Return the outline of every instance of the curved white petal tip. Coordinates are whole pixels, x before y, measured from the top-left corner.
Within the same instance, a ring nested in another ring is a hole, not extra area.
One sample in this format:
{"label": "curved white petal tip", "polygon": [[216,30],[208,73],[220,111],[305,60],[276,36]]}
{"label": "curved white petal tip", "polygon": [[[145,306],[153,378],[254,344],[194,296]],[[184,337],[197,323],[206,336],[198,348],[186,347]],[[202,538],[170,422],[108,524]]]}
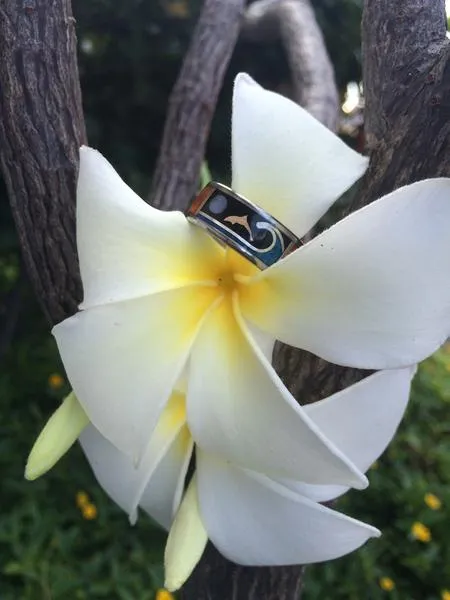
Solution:
{"label": "curved white petal tip", "polygon": [[201,513],[211,542],[228,559],[239,564],[251,566],[268,566],[316,563],[334,559],[356,550],[370,538],[381,536],[378,529],[330,509],[288,489],[255,472],[242,470],[228,463],[199,451],[197,455],[197,470]]}
{"label": "curved white petal tip", "polygon": [[304,235],[342,194],[362,176],[368,166],[368,160],[353,150],[298,104],[283,95],[263,88],[248,75],[242,73],[236,77],[233,96],[232,125],[232,188],[277,218],[299,237]]}
{"label": "curved white petal tip", "polygon": [[249,74],[242,72],[236,76],[234,84],[235,87],[246,85],[256,86],[257,87],[261,87]]}

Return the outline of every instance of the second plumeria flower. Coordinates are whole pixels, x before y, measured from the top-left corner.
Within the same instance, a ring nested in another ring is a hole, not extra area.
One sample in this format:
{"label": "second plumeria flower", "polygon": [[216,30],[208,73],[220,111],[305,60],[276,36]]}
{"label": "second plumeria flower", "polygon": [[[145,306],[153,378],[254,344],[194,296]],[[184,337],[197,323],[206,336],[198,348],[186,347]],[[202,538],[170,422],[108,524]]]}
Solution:
{"label": "second plumeria flower", "polygon": [[[422,360],[440,345],[450,332],[450,280],[448,273],[450,206],[450,179],[425,180],[400,189],[343,220],[263,272],[233,251],[226,250],[179,212],[163,213],[146,204],[123,182],[107,161],[96,151],[82,147],[77,196],[77,242],[84,293],[81,311],[53,329],[70,382],[91,423],[113,444],[138,463],[146,451],[152,433],[181,373],[187,368],[187,423],[199,447],[243,467],[316,484],[366,485],[366,479],[321,432],[285,388],[269,362],[275,337],[340,364],[371,369],[402,367]],[[367,163],[292,101],[261,88],[246,75],[239,75],[234,88],[232,128],[232,188],[274,216],[301,238],[331,205],[363,173]]]}

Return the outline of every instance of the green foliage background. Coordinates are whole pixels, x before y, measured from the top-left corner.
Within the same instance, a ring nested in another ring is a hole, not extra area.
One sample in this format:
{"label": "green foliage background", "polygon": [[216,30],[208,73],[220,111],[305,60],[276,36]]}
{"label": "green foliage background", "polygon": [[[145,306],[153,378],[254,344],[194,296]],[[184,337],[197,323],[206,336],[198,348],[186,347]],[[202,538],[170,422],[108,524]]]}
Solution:
{"label": "green foliage background", "polygon": [[[30,600],[95,599],[151,600],[162,581],[161,561],[165,536],[144,516],[134,528],[98,487],[78,447],[74,448],[49,475],[31,484],[23,480],[24,465],[31,444],[52,411],[68,389],[67,384],[55,390],[48,383],[53,373],[63,373],[53,341],[25,280],[19,286],[21,299],[20,316],[12,342],[7,346],[0,341],[0,475],[0,600]],[[349,493],[339,502],[339,509],[382,528],[384,535],[345,559],[309,568],[303,598],[307,600],[376,600],[389,596],[394,600],[438,600],[445,588],[450,589],[450,437],[450,349],[446,347],[422,365],[417,375],[408,414],[394,443],[370,474],[371,487],[363,493]],[[112,161],[126,180],[143,195],[148,189],[167,108],[167,100],[198,13],[199,0],[78,0],[74,5],[79,30],[80,70],[90,144],[99,148]],[[262,83],[277,90],[288,82],[289,73],[281,46],[254,44],[240,40],[233,57],[220,98],[208,149],[208,160],[214,174],[225,180],[229,169],[229,120],[232,79],[238,71],[246,70]],[[340,87],[360,77],[359,0],[315,0],[315,6],[335,67]],[[22,272],[17,243],[4,189],[0,187],[0,336],[6,324],[8,299]],[[86,491],[98,509],[97,519],[84,520],[75,500],[79,490]],[[430,528],[431,540],[425,544],[411,537],[412,523],[421,522]],[[442,502],[441,508],[432,511],[424,502],[424,495],[432,491]],[[395,587],[390,592],[380,589],[381,577],[391,577]]]}

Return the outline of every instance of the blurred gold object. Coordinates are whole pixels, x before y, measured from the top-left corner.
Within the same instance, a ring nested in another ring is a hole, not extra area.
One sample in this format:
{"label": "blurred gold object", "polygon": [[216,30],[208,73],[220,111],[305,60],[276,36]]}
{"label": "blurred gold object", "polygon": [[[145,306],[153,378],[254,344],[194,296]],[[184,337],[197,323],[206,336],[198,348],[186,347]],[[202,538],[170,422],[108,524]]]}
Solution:
{"label": "blurred gold object", "polygon": [[434,494],[430,493],[426,493],[424,497],[424,501],[427,506],[431,509],[434,510],[438,510],[441,508],[442,504],[441,500]]}
{"label": "blurred gold object", "polygon": [[172,17],[183,19],[190,17],[190,11],[189,4],[187,0],[166,0],[163,5],[166,13]]}
{"label": "blurred gold object", "polygon": [[431,532],[429,528],[420,522],[416,522],[412,525],[411,532],[413,537],[419,541],[427,543],[431,540]]}
{"label": "blurred gold object", "polygon": [[82,509],[82,515],[85,520],[94,520],[97,516],[98,513],[97,508],[93,503],[89,502],[89,503],[85,505]]}
{"label": "blurred gold object", "polygon": [[60,389],[64,384],[65,382],[64,378],[59,374],[58,373],[54,373],[49,376],[48,380],[48,384],[51,389],[54,390]]}
{"label": "blurred gold object", "polygon": [[168,591],[168,590],[161,588],[157,591],[156,595],[155,600],[174,600],[174,598],[173,594]]}

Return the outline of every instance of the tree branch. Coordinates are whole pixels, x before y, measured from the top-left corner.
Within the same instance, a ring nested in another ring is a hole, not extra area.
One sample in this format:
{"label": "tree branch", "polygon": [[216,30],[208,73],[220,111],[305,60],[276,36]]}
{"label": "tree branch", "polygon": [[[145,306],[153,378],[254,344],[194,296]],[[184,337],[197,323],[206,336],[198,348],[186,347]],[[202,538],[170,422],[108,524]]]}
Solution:
{"label": "tree branch", "polygon": [[323,36],[315,17],[314,11],[309,0],[258,0],[250,5],[245,16],[243,32],[249,39],[262,40],[280,37],[285,48],[291,71],[294,89],[294,99],[330,129],[335,130],[339,112],[339,97],[334,75],[334,69],[328,54]]}
{"label": "tree branch", "polygon": [[190,199],[197,190],[201,166],[218,95],[238,34],[245,0],[205,0],[202,11],[180,73],[169,100],[169,109],[164,130],[162,143],[153,178],[149,201],[155,207],[167,210],[185,209]]}
{"label": "tree branch", "polygon": [[75,312],[81,295],[75,240],[75,192],[79,146],[86,140],[76,57],[76,41],[74,21],[69,0],[35,0],[31,1],[3,0],[0,6],[0,149],[0,163],[19,237],[25,265],[39,301],[50,322],[54,323]]}
{"label": "tree branch", "polygon": [[[373,148],[380,140],[393,138],[393,132],[399,132],[398,116],[408,126],[413,107],[420,107],[420,121],[425,122],[427,115],[423,111],[429,112],[428,102],[423,102],[423,90],[429,86],[431,99],[440,83],[439,62],[447,62],[449,40],[446,37],[445,0],[436,0],[424,3],[420,0],[404,0],[400,3],[393,3],[389,0],[381,0],[372,3],[365,2],[363,26],[364,85],[366,104],[365,128],[369,148]],[[434,115],[439,111],[432,110]]]}
{"label": "tree branch", "polygon": [[403,0],[400,7],[386,0],[375,3],[366,1],[363,16],[363,53],[364,83],[366,107],[365,116],[366,137],[371,158],[370,167],[363,182],[363,188],[357,204],[362,205],[402,185],[429,177],[450,175],[450,66],[449,61],[450,41],[446,36],[445,5],[443,0],[425,4],[420,0]]}

